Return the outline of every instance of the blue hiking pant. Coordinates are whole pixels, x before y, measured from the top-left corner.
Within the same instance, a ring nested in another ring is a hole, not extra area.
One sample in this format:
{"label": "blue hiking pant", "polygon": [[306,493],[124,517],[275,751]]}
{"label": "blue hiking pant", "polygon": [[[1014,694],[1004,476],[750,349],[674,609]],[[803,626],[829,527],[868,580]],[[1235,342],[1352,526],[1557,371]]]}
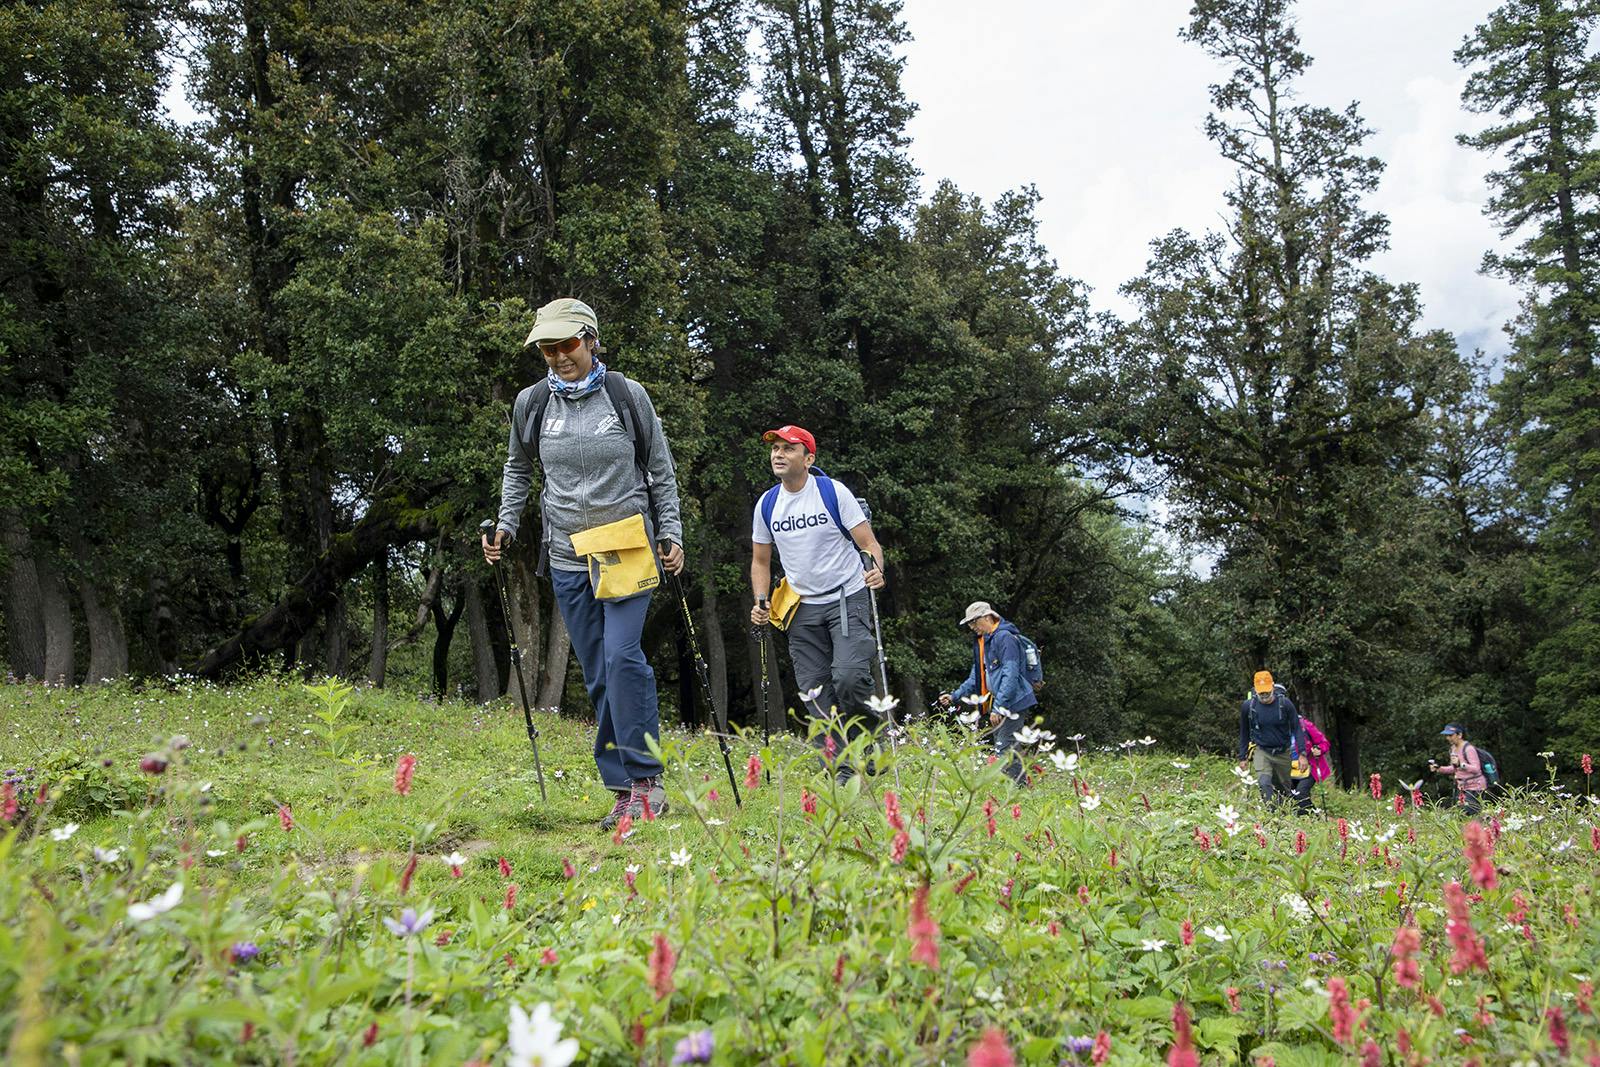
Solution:
{"label": "blue hiking pant", "polygon": [[651,754],[645,737],[659,737],[659,714],[655,676],[641,648],[641,636],[651,597],[649,592],[618,600],[599,600],[594,597],[587,572],[550,569],[550,573],[556,601],[576,653],[596,717],[595,761],[605,785],[615,791],[628,790],[631,780],[655,777],[663,772],[662,764]]}

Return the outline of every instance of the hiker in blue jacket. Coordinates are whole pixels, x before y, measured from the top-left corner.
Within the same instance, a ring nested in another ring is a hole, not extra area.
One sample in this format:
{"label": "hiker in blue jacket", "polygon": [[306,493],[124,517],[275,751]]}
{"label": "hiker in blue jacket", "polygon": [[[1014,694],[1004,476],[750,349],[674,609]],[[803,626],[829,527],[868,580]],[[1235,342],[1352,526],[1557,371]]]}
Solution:
{"label": "hiker in blue jacket", "polygon": [[960,624],[971,629],[976,636],[972,668],[966,680],[951,693],[940,694],[939,701],[945,707],[974,693],[986,699],[977,707],[980,712],[987,710],[991,727],[995,728],[994,743],[996,757],[1009,756],[1002,769],[1019,785],[1027,785],[1026,770],[1021,759],[1014,753],[1016,732],[1027,722],[1022,713],[1035,706],[1038,702],[1031,683],[1026,680],[1021,635],[1014,625],[1001,617],[988,602],[978,601],[969,605]]}
{"label": "hiker in blue jacket", "polygon": [[1283,688],[1277,685],[1269,671],[1263,670],[1255,673],[1252,691],[1241,704],[1240,717],[1239,766],[1242,771],[1252,762],[1263,800],[1271,806],[1294,796],[1292,776],[1293,762],[1308,755],[1308,743],[1298,710]]}

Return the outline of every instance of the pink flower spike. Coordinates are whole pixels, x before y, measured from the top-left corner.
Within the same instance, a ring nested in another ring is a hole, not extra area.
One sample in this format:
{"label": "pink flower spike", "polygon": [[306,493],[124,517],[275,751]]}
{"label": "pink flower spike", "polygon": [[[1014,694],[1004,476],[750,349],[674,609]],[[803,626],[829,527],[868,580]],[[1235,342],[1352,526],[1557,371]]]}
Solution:
{"label": "pink flower spike", "polygon": [[295,826],[290,806],[284,803],[278,810],[278,815],[281,827],[285,831],[291,831]]}
{"label": "pink flower spike", "polygon": [[979,1041],[969,1052],[967,1060],[968,1067],[1014,1067],[1015,1060],[1006,1040],[1004,1032],[993,1026],[984,1029]]}
{"label": "pink flower spike", "polygon": [[412,788],[412,781],[417,760],[414,754],[407,753],[398,758],[394,776],[394,788],[396,793],[402,796],[408,796]]}

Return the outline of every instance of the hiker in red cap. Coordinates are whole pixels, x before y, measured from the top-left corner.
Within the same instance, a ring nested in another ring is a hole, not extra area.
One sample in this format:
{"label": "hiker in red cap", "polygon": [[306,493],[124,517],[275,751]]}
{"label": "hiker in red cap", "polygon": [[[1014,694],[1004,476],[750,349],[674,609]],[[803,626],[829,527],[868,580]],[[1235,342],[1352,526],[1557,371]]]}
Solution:
{"label": "hiker in red cap", "polygon": [[[878,725],[879,715],[866,703],[874,691],[872,668],[875,651],[869,589],[884,587],[883,554],[863,507],[848,487],[813,468],[817,450],[814,436],[802,427],[786,425],[762,435],[771,446],[770,467],[780,481],[760,498],[753,514],[751,580],[756,603],[750,618],[758,627],[770,623],[788,632],[790,655],[801,694],[818,691],[805,702],[812,717],[824,719],[827,725],[815,742],[826,752],[843,753],[844,747]],[[785,575],[777,590],[770,588],[774,547],[782,559]],[[856,773],[847,760],[839,760],[836,774],[842,784]],[[870,568],[863,568],[863,551],[874,561]]]}

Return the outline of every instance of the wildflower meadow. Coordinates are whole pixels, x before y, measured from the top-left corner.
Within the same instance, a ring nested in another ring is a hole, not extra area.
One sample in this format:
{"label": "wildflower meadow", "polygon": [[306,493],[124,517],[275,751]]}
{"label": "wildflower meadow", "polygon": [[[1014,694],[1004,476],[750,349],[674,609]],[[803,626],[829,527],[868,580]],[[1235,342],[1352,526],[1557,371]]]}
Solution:
{"label": "wildflower meadow", "polygon": [[540,802],[520,715],[513,706],[421,703],[392,693],[267,680],[238,687],[0,688],[0,1043],[10,1064],[841,1064],[1482,1064],[1600,1064],[1594,985],[1600,966],[1600,818],[1588,754],[1551,750],[1546,783],[1504,792],[1468,821],[1411,768],[1380,769],[1359,793],[1320,789],[1314,815],[1268,810],[1229,760],[1180,751],[1179,739],[1026,736],[1033,786],[1018,790],[989,757],[972,720],[913,721],[879,758],[878,774],[838,785],[799,737],[732,741],[733,784],[713,738],[667,732],[668,808],[599,832],[609,798],[589,760],[592,726],[541,713],[548,802]]}

